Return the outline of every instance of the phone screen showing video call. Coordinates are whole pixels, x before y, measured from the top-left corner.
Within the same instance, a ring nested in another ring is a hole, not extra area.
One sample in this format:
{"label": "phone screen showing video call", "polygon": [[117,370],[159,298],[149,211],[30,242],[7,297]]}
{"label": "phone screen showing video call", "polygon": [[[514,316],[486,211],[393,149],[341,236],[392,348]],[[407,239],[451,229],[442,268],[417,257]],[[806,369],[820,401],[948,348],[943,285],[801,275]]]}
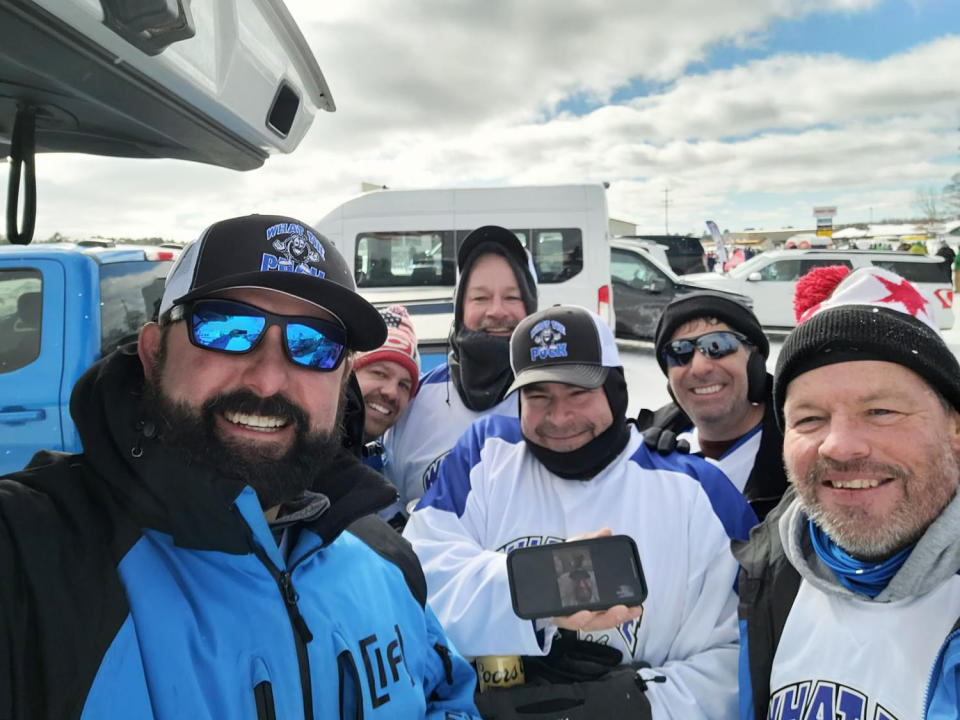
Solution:
{"label": "phone screen showing video call", "polygon": [[632,540],[624,536],[614,536],[609,538],[556,544],[518,550],[511,554],[508,561],[511,571],[511,581],[517,615],[526,618],[565,616],[583,609],[599,610],[622,604],[629,606],[638,605],[645,599],[646,590]]}

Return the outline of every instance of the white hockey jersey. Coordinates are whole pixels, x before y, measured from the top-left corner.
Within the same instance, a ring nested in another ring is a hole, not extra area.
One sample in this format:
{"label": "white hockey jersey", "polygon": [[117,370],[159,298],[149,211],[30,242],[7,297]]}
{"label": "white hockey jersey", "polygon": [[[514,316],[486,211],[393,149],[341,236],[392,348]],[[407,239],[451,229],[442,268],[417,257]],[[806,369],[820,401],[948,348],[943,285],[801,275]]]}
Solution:
{"label": "white hockey jersey", "polygon": [[[762,437],[762,423],[758,423],[755,427],[743,436],[718,459],[705,458],[710,462],[718,466],[736,487],[743,492],[755,464]],[[690,453],[700,453],[699,435],[695,426],[691,431],[679,434],[678,439],[686,439],[690,444]]]}
{"label": "white hockey jersey", "polygon": [[427,578],[429,601],[459,651],[467,655],[504,654],[543,655],[549,650],[549,639],[542,646],[532,622],[519,619],[512,610],[506,568],[506,552],[527,545],[556,542],[607,526],[616,534],[629,534],[637,544],[649,591],[642,618],[615,628],[580,636],[621,649],[625,662],[645,660],[668,681],[649,685],[648,694],[656,720],[700,720],[735,717],[737,696],[737,624],[734,585],[737,567],[729,546],[730,538],[745,538],[756,518],[741,494],[716,467],[700,458],[675,453],[665,457],[647,450],[635,429],[623,453],[590,481],[565,480],[547,470],[528,450],[517,418],[490,416],[473,423],[441,465],[438,480],[421,499],[404,532],[420,558]]}
{"label": "white hockey jersey", "polygon": [[770,702],[767,716],[772,719],[842,717],[851,720],[904,720],[923,717],[927,689],[934,662],[960,611],[960,577],[955,576],[924,596],[883,603],[823,593],[803,581],[786,621],[774,658],[770,682]]}
{"label": "white hockey jersey", "polygon": [[420,498],[428,486],[436,479],[440,463],[471,423],[484,415],[495,414],[517,417],[519,404],[516,395],[510,395],[488,411],[482,412],[472,411],[465,406],[450,377],[449,366],[445,364],[432,369],[421,378],[418,392],[394,427],[384,435],[383,442],[386,461],[382,472],[398,490],[401,506],[405,508],[409,502]]}

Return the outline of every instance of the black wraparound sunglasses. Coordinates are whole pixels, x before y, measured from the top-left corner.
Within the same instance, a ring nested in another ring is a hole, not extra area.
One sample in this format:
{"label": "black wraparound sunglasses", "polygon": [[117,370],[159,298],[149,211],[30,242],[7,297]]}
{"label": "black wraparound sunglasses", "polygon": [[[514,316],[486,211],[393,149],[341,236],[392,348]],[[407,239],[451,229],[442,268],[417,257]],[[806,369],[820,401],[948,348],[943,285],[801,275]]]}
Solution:
{"label": "black wraparound sunglasses", "polygon": [[747,337],[735,331],[725,330],[706,333],[693,338],[682,338],[668,342],[661,351],[662,357],[668,367],[678,367],[686,365],[692,360],[694,352],[699,350],[705,356],[713,360],[722,358],[735,352],[744,342],[748,342]]}
{"label": "black wraparound sunglasses", "polygon": [[331,371],[337,368],[346,354],[346,334],[343,328],[334,322],[314,317],[278,315],[242,302],[215,298],[198,300],[174,307],[170,313],[170,321],[186,319],[191,343],[200,348],[230,354],[241,354],[253,351],[271,326],[276,325],[281,328],[284,350],[289,360],[297,366],[319,371]]}

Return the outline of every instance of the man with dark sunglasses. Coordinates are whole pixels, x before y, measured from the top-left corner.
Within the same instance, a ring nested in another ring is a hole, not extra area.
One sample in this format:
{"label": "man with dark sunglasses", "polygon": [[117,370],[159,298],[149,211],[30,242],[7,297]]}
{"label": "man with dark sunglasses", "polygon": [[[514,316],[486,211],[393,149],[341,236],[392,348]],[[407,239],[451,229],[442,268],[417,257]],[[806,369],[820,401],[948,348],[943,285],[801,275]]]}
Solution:
{"label": "man with dark sunglasses", "polygon": [[75,387],[70,406],[84,445],[83,455],[38,454],[28,469],[0,480],[0,718],[149,717],[160,718],[385,717],[474,718],[472,670],[452,647],[428,605],[422,571],[414,554],[375,513],[397,497],[389,483],[340,446],[339,428],[352,351],[374,350],[387,335],[380,313],[356,293],[350,268],[329,242],[306,225],[286,217],[252,215],[215,223],[185,249],[167,279],[158,322],[145,325],[137,343],[122,348],[91,367]]}
{"label": "man with dark sunglasses", "polygon": [[715,462],[746,497],[760,519],[776,505],[786,488],[786,479],[782,462],[782,435],[777,426],[770,401],[772,382],[765,365],[769,350],[769,342],[753,312],[729,295],[707,291],[682,296],[665,307],[655,333],[655,350],[658,363],[668,379],[668,389],[674,401],[653,413],[641,411],[641,425],[651,425],[644,434],[648,444],[669,453],[680,442],[689,443],[690,450]]}

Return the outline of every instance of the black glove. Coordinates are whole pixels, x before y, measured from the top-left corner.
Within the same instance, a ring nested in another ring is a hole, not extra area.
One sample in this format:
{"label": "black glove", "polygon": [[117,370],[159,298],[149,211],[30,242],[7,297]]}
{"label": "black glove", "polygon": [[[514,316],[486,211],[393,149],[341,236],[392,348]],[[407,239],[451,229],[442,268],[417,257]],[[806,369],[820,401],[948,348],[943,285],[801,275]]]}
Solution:
{"label": "black glove", "polygon": [[646,446],[651,450],[657,452],[662,455],[667,455],[675,451],[681,453],[685,454],[690,452],[690,443],[685,439],[678,439],[677,432],[657,426],[652,426],[643,432],[643,439]]}

